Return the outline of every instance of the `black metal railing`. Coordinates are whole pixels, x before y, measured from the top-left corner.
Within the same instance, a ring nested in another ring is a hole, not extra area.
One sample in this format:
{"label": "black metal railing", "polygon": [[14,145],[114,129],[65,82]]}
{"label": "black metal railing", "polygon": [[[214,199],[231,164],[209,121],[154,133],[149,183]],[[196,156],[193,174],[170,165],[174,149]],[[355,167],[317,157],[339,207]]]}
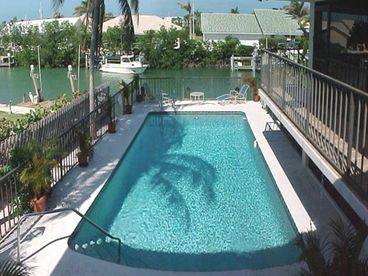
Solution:
{"label": "black metal railing", "polygon": [[[48,215],[63,213],[68,212],[72,212],[76,214],[84,221],[85,221],[95,229],[107,237],[117,242],[116,250],[116,260],[113,259],[109,260],[115,262],[120,263],[121,257],[122,242],[120,238],[114,236],[108,232],[99,225],[89,218],[81,213],[77,210],[73,208],[59,208],[61,209],[56,209],[49,211],[42,212],[36,213],[31,213],[23,215],[17,222],[17,262],[21,262],[21,223],[29,217],[38,217]],[[88,246],[93,247],[93,245],[98,246],[98,243],[94,243],[92,244],[85,244]],[[35,252],[32,256],[42,250],[42,248]],[[70,234],[67,236],[63,237],[61,239],[70,237]],[[29,256],[23,259],[22,261],[29,258]]]}
{"label": "black metal railing", "polygon": [[17,186],[18,180],[18,176],[19,168],[15,168],[0,178],[0,223],[0,239],[7,235],[14,227],[19,219],[20,213],[18,209],[17,202],[18,190],[17,192],[18,184]]}
{"label": "black metal railing", "polygon": [[368,94],[343,82],[274,54],[264,50],[262,58],[261,86],[264,91],[336,170],[340,173],[344,179],[360,192],[362,191],[367,199],[368,194],[368,104]]}
{"label": "black metal railing", "polygon": [[[47,118],[43,121],[48,122],[49,126],[41,127],[46,123],[40,122],[41,126],[33,127],[37,131],[37,135],[26,135],[23,133],[10,138],[10,142],[7,140],[1,143],[6,143],[7,147],[3,144],[1,155],[8,155],[12,148],[21,146],[32,140],[36,137],[39,143],[47,143],[48,139],[56,140],[58,149],[57,165],[52,169],[53,182],[52,187],[69,171],[78,163],[77,156],[79,148],[78,132],[82,129],[87,129],[92,131],[91,136],[92,146],[107,132],[109,119],[106,113],[104,96],[101,96],[96,102],[95,108],[91,113],[85,112],[85,97],[80,105],[79,100],[76,107],[83,107],[83,111],[74,112],[75,108],[68,108],[64,110],[69,114],[64,115],[61,111],[58,116],[52,115],[53,120]],[[15,227],[20,215],[22,215],[22,200],[19,191],[20,184],[18,175],[22,167],[21,166],[12,170],[8,173],[0,178],[0,240],[4,238]],[[122,106],[121,93],[118,92],[112,95],[113,109],[113,118],[120,116],[123,110]],[[55,124],[63,125],[62,130],[55,131]],[[26,134],[32,132],[32,130],[25,130]],[[104,91],[109,93],[108,86]],[[9,160],[6,164],[11,164]]]}

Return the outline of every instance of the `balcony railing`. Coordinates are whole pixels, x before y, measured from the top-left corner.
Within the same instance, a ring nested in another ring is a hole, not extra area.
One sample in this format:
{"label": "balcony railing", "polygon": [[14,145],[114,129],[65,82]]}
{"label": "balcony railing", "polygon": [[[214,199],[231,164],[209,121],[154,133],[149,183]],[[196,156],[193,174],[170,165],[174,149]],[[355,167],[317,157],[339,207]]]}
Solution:
{"label": "balcony railing", "polygon": [[360,195],[368,196],[368,94],[345,83],[276,55],[268,51],[264,51],[262,58],[261,87],[272,100],[325,158]]}

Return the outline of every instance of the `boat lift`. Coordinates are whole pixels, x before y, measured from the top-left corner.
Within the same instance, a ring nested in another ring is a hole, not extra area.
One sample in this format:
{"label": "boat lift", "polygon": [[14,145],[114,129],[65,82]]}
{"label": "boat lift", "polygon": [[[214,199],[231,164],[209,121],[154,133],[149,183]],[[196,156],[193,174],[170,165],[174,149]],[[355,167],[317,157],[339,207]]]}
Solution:
{"label": "boat lift", "polygon": [[237,57],[233,55],[232,55],[230,59],[231,70],[233,71],[242,70],[252,70],[252,62],[253,58],[252,56],[246,57]]}
{"label": "boat lift", "polygon": [[40,78],[38,73],[35,73],[35,69],[34,65],[30,65],[30,77],[32,78],[33,84],[35,90],[35,94],[34,96],[30,90],[29,95],[29,96],[32,103],[39,103],[42,99],[42,91],[40,83]]}
{"label": "boat lift", "polygon": [[71,89],[73,94],[74,94],[78,91],[76,87],[77,75],[72,72],[73,68],[72,70],[72,65],[68,65],[68,68],[67,77],[70,81]]}
{"label": "boat lift", "polygon": [[32,79],[35,91],[35,95],[34,96],[30,90],[29,95],[31,102],[36,104],[42,101],[43,100],[42,78],[41,70],[40,53],[40,46],[37,46],[38,64],[38,69],[39,73],[35,73],[35,68],[33,64],[31,65],[30,66],[30,76]]}
{"label": "boat lift", "polygon": [[261,55],[259,50],[258,47],[255,47],[252,56],[246,57],[237,57],[233,55],[231,56],[230,61],[231,69],[232,71],[243,70],[252,70],[253,72],[254,77],[255,75],[255,71],[260,71],[261,63]]}

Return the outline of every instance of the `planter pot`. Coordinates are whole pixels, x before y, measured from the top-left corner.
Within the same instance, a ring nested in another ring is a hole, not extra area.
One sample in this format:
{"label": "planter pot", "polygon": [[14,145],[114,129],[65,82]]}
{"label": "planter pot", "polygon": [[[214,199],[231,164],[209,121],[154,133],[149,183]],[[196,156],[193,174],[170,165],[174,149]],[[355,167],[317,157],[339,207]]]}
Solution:
{"label": "planter pot", "polygon": [[80,167],[87,167],[88,165],[88,155],[84,153],[80,152],[77,154],[78,162]]}
{"label": "planter pot", "polygon": [[136,100],[137,102],[141,102],[144,101],[144,95],[142,94],[137,94],[136,96]]}
{"label": "planter pot", "polygon": [[46,194],[38,199],[37,198],[31,199],[31,204],[33,208],[33,212],[44,212],[46,210],[47,196]]}
{"label": "planter pot", "polygon": [[260,96],[258,94],[254,94],[253,97],[253,101],[256,102],[260,101]]}
{"label": "planter pot", "polygon": [[111,133],[115,133],[116,131],[116,123],[114,120],[113,122],[109,122],[108,125],[108,132]]}
{"label": "planter pot", "polygon": [[125,105],[124,108],[124,114],[132,114],[132,105]]}

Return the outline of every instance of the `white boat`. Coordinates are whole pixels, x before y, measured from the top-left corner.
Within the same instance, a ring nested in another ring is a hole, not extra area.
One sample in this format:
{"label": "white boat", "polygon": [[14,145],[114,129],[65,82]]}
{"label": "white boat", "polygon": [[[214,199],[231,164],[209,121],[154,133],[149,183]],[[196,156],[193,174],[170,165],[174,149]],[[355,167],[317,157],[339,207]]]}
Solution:
{"label": "white boat", "polygon": [[100,70],[104,72],[116,73],[127,74],[141,74],[147,69],[148,65],[141,62],[141,60],[134,60],[134,55],[123,55],[121,56],[116,58],[110,57],[106,57],[104,56],[102,61],[101,64]]}
{"label": "white boat", "polygon": [[14,66],[15,64],[15,60],[13,56],[0,56],[0,67],[7,67]]}

